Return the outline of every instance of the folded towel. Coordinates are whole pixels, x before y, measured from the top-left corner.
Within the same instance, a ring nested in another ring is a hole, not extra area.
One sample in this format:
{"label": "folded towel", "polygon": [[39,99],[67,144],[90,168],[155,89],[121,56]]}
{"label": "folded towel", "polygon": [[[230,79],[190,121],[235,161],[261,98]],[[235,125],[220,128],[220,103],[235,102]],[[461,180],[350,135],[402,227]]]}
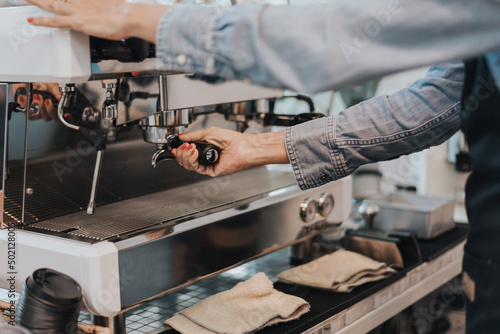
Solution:
{"label": "folded towel", "polygon": [[388,277],[397,271],[389,267],[384,263],[376,261],[363,255],[349,251],[343,250],[339,250],[306,264],[284,271],[277,276],[280,281],[287,283],[307,286],[329,290],[337,292],[350,292],[354,288],[365,283],[379,280]]}
{"label": "folded towel", "polygon": [[177,315],[165,321],[167,325],[184,334],[210,334],[217,333],[232,334],[249,333],[269,325],[296,319],[310,310],[309,304],[301,298],[285,294],[274,289],[273,284],[264,273],[260,273],[244,282],[239,283],[231,289],[212,296],[181,312]]}

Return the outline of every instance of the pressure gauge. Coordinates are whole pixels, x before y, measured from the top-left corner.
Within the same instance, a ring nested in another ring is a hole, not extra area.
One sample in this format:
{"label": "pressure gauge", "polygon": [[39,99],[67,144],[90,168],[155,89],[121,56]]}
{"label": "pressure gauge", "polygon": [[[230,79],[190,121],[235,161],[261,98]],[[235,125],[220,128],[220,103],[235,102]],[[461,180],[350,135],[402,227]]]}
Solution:
{"label": "pressure gauge", "polygon": [[318,210],[321,215],[321,216],[326,217],[331,213],[334,207],[334,200],[333,196],[329,193],[328,192],[323,194],[322,195],[318,202]]}
{"label": "pressure gauge", "polygon": [[300,204],[300,216],[303,221],[307,223],[312,222],[317,214],[318,212],[318,205],[317,201],[312,198],[307,198],[305,201]]}

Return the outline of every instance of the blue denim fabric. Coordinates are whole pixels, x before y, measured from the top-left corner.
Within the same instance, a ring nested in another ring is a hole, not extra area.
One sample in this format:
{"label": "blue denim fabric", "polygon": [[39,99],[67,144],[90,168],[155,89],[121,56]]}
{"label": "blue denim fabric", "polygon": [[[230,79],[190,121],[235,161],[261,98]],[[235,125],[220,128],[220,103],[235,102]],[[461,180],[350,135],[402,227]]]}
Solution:
{"label": "blue denim fabric", "polygon": [[[365,0],[358,1],[342,0],[332,4],[297,6],[277,6],[255,5],[224,8],[182,5],[173,7],[161,21],[157,33],[157,57],[160,68],[194,72],[196,77],[212,82],[235,79],[246,79],[259,85],[311,92],[327,90],[410,68],[478,56],[485,53],[497,85],[500,81],[500,52],[494,52],[500,48],[500,0]],[[299,186],[303,189],[315,187],[348,175],[363,164],[395,158],[442,143],[460,128],[460,99],[464,70],[460,63],[432,67],[424,79],[418,81],[412,86],[389,96],[378,97],[349,109],[337,116],[310,122],[286,130],[286,146]],[[186,62],[177,61],[188,58]]]}
{"label": "blue denim fabric", "polygon": [[411,86],[388,96],[380,96],[354,106],[334,116],[305,123],[286,130],[286,146],[298,184],[303,189],[315,187],[348,175],[361,165],[373,162],[394,159],[404,154],[408,154],[425,149],[431,146],[440,144],[453,135],[460,127],[460,101],[464,75],[463,63],[432,66],[425,77],[417,81]]}
{"label": "blue denim fabric", "polygon": [[[206,78],[210,81],[237,79],[247,79],[259,85],[284,88],[304,92],[316,92],[334,89],[342,85],[356,83],[405,69],[469,58],[500,49],[500,0],[340,0],[333,3],[298,6],[283,6],[251,5],[221,8],[191,5],[175,5],[161,20],[157,33],[157,53],[158,65],[162,68],[196,73],[197,78]],[[500,67],[494,69],[495,78],[500,79]],[[186,55],[187,61],[177,62],[179,55]]]}

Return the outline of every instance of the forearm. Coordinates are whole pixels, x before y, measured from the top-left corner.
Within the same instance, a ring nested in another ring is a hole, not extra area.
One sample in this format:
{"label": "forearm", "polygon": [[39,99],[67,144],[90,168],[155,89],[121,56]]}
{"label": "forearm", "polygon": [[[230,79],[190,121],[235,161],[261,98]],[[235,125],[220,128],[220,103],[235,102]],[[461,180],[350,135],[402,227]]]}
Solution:
{"label": "forearm", "polygon": [[[157,39],[157,54],[160,66],[226,79],[247,79],[259,85],[314,92],[332,89],[344,84],[356,83],[364,80],[405,69],[456,59],[462,59],[481,54],[500,47],[500,2],[495,0],[435,0],[403,1],[394,6],[394,0],[345,1],[332,4],[297,6],[237,6],[233,8],[220,8],[197,6],[175,6],[160,22]],[[383,11],[388,13],[387,23],[377,18]],[[176,61],[179,54],[187,55],[187,60],[182,62]],[[370,26],[375,30],[370,33]]]}
{"label": "forearm", "polygon": [[410,87],[388,96],[380,96],[352,107],[335,116],[306,123],[286,130],[286,145],[297,181],[300,187],[304,189],[321,185],[348,175],[364,164],[393,159],[405,154],[409,154],[443,142],[454,134],[460,127],[460,97],[464,73],[462,64],[433,67],[424,79],[419,80]]}
{"label": "forearm", "polygon": [[161,19],[170,8],[169,6],[155,5],[148,5],[140,3],[130,4],[124,20],[124,29],[127,33],[130,36],[143,39],[152,43],[156,43],[156,36],[158,27]]}
{"label": "forearm", "polygon": [[269,164],[286,164],[290,163],[285,146],[285,131],[280,131],[278,132],[256,134],[251,134],[246,136],[247,144],[251,156],[249,160],[253,166],[259,166]]}

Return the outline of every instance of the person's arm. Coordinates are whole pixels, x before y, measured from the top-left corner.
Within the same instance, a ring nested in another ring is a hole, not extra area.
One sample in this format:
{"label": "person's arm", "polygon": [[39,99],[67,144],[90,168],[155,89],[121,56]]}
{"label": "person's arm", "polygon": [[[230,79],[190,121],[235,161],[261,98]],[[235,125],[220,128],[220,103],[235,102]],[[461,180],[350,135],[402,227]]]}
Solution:
{"label": "person's arm", "polygon": [[[172,151],[180,165],[189,170],[195,171],[201,174],[212,176],[231,174],[241,170],[268,164],[288,164],[289,162],[285,145],[285,131],[269,133],[253,134],[243,134],[235,131],[214,127],[210,127],[206,129],[195,131],[180,135],[180,139],[188,143]],[[194,145],[188,142],[204,142],[216,145],[220,150],[220,157],[218,163],[212,166],[204,166],[197,163],[198,153]]]}
{"label": "person's arm", "polygon": [[157,55],[160,66],[198,73],[197,78],[248,79],[257,85],[285,88],[297,91],[316,92],[334,89],[340,86],[355,83],[401,70],[453,60],[460,60],[500,48],[500,0],[422,0],[414,1],[380,0],[355,1],[345,0],[327,4],[295,6],[273,6],[261,5],[224,8],[189,6],[174,6],[160,21],[157,39]]}
{"label": "person's arm", "polygon": [[379,96],[345,110],[338,115],[304,123],[280,132],[251,135],[211,127],[207,129],[181,135],[182,140],[190,142],[207,142],[217,145],[222,149],[220,161],[217,165],[210,167],[201,166],[196,162],[197,152],[192,145],[173,151],[179,163],[188,169],[212,176],[231,173],[254,166],[275,163],[291,163],[297,182],[302,189],[312,188],[346,176],[355,171],[361,165],[373,162],[392,159],[440,144],[453,135],[460,128],[460,99],[464,76],[464,66],[458,63],[432,67],[424,78],[417,81],[411,86],[388,96]]}
{"label": "person's arm", "polygon": [[[133,36],[156,42],[158,63],[161,68],[197,73],[197,77],[210,80],[248,79],[258,85],[286,88],[296,91],[318,92],[419,66],[476,56],[500,48],[500,0],[368,0],[362,1],[342,0],[329,4],[315,4],[300,6],[279,6],[253,5],[224,8],[188,5],[164,6],[125,3],[119,0],[73,0],[66,2],[55,0],[27,0],[59,15],[55,18],[33,18],[32,24],[71,28],[101,37],[119,39]],[[500,66],[494,70],[495,79],[500,80]]]}
{"label": "person's arm", "polygon": [[390,95],[376,97],[345,110],[336,116],[304,123],[286,130],[286,146],[297,182],[302,189],[312,188],[349,175],[362,165],[375,162],[394,159],[400,156],[416,152],[443,143],[459,130],[460,126],[461,95],[464,77],[464,68],[462,63],[432,66],[425,77],[417,81],[411,86]]}

